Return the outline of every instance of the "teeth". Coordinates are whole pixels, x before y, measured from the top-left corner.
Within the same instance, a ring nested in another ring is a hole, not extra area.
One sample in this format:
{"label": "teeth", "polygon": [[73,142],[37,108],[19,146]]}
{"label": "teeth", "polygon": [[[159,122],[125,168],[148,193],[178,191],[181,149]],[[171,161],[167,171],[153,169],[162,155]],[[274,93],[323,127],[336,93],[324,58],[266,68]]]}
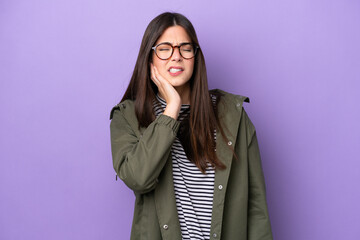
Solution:
{"label": "teeth", "polygon": [[183,70],[179,69],[171,68],[170,71],[171,73],[175,73]]}

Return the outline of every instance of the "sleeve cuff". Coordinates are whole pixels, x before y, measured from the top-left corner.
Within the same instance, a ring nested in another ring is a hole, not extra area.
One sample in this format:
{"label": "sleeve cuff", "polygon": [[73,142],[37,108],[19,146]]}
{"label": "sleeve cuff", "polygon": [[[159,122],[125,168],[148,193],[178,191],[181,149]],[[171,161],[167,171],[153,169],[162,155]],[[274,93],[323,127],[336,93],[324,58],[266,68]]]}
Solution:
{"label": "sleeve cuff", "polygon": [[158,124],[162,124],[168,126],[173,130],[175,134],[177,133],[180,126],[180,122],[169,116],[162,114],[160,114],[156,119],[156,120]]}

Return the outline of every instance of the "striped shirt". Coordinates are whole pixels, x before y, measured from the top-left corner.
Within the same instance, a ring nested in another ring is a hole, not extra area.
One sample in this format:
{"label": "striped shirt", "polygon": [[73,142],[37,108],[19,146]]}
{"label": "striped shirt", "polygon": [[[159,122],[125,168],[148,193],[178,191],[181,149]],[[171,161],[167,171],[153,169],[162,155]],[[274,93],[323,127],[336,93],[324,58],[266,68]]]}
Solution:
{"label": "striped shirt", "polygon": [[[171,148],[172,155],[173,177],[176,203],[180,226],[183,240],[188,240],[199,239],[203,240],[210,239],[210,235],[212,211],[214,186],[215,171],[209,163],[205,174],[203,174],[196,165],[188,160],[183,147],[178,137],[176,137]],[[163,113],[167,102],[158,95],[155,98],[159,101],[154,101],[154,107],[155,115],[157,116]],[[181,121],[188,116],[190,108],[190,104],[182,104],[177,121]],[[212,95],[213,102],[215,102],[215,96]],[[216,141],[216,131],[214,135]]]}

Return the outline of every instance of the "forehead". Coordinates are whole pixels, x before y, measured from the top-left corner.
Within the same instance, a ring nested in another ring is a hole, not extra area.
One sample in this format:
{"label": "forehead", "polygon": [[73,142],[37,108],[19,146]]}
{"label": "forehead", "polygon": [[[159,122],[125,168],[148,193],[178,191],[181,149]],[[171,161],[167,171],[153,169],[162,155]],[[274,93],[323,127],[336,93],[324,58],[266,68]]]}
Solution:
{"label": "forehead", "polygon": [[191,42],[191,40],[189,36],[186,32],[184,28],[180,26],[174,26],[167,28],[159,38],[156,43],[157,44],[163,42],[169,42],[173,44],[174,45],[185,42]]}

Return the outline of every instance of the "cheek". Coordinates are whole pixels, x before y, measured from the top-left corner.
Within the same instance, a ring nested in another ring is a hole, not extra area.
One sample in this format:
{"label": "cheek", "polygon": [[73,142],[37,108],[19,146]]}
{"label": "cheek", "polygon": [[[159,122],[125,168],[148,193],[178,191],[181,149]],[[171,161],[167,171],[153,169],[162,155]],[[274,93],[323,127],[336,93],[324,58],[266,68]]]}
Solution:
{"label": "cheek", "polygon": [[194,62],[190,63],[189,64],[188,69],[190,69],[190,70],[189,74],[192,75],[194,70]]}
{"label": "cheek", "polygon": [[153,64],[158,70],[160,72],[164,72],[164,68],[166,71],[165,66],[165,65],[163,61],[159,59],[156,56],[152,58]]}
{"label": "cheek", "polygon": [[157,58],[153,53],[152,57],[152,61],[153,65],[155,65],[156,67],[157,62]]}

